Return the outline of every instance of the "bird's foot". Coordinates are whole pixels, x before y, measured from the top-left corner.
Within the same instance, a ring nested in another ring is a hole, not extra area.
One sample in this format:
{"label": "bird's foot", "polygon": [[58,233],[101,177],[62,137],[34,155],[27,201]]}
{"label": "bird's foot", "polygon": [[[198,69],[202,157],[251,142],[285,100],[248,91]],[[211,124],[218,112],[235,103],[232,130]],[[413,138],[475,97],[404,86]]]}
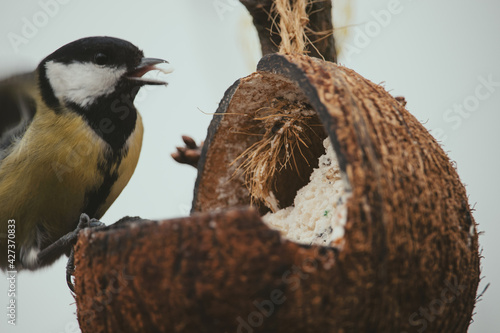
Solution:
{"label": "bird's foot", "polygon": [[[73,244],[75,243],[77,238],[80,231],[86,228],[96,228],[105,226],[104,223],[96,219],[90,219],[88,215],[84,213],[82,213],[78,224],[76,229],[67,235],[71,238]],[[66,267],[66,278],[67,284],[70,290],[75,293],[74,283],[73,285],[72,277],[75,271],[74,256],[74,244],[71,249]]]}
{"label": "bird's foot", "polygon": [[197,143],[191,137],[187,136],[181,136],[185,144],[185,147],[177,147],[177,151],[171,154],[172,158],[179,163],[183,164],[187,164],[197,168],[198,163],[201,155],[201,151],[204,145],[203,140],[198,147]]}

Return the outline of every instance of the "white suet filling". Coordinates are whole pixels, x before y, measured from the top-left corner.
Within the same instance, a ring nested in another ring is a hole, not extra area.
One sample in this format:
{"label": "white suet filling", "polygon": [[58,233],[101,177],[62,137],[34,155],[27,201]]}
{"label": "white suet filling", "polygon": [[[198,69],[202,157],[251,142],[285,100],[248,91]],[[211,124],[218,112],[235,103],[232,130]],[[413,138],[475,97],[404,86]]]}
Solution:
{"label": "white suet filling", "polygon": [[314,169],[310,177],[310,182],[298,191],[294,200],[294,205],[278,211],[274,213],[270,212],[263,217],[264,222],[272,228],[280,231],[283,237],[295,242],[310,245],[336,246],[341,247],[343,243],[344,229],[347,219],[347,201],[350,195],[349,186],[340,169],[337,158],[329,138],[325,138],[323,144],[327,152],[319,158],[319,168]]}

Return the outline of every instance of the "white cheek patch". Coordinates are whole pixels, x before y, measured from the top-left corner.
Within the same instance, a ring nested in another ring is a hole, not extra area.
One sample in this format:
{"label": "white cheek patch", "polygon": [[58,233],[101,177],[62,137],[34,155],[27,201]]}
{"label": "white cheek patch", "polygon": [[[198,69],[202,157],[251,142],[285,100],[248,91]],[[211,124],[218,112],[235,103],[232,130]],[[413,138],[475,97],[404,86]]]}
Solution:
{"label": "white cheek patch", "polygon": [[55,95],[58,99],[77,104],[84,108],[93,103],[99,97],[107,95],[113,92],[117,83],[122,75],[127,71],[125,67],[112,68],[99,66],[92,63],[76,63],[65,64],[52,61],[46,62],[46,74]]}

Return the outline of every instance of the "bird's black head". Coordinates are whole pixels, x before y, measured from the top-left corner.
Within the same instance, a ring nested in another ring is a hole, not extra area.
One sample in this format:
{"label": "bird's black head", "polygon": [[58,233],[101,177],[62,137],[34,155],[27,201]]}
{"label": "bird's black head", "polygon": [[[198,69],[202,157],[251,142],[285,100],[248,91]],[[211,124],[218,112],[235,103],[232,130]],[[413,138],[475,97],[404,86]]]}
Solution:
{"label": "bird's black head", "polygon": [[75,62],[82,63],[91,63],[98,66],[119,67],[126,66],[126,68],[131,69],[138,65],[143,57],[143,52],[134,45],[127,41],[121,39],[109,37],[87,37],[72,42],[61,47],[45,58],[43,62],[53,61],[62,64],[68,65]]}
{"label": "bird's black head", "polygon": [[109,37],[89,37],[80,39],[63,46],[48,56],[40,63],[38,70],[43,97],[48,104],[52,106],[72,104],[84,109],[88,109],[95,103],[109,95],[116,92],[132,94],[132,101],[139,87],[146,84],[166,84],[162,81],[148,79],[141,77],[150,70],[159,69],[153,66],[167,61],[151,58],[144,58],[143,52],[131,43],[121,39]]}
{"label": "bird's black head", "polygon": [[110,145],[113,151],[118,151],[123,148],[127,139],[134,130],[136,124],[137,114],[133,101],[140,87],[146,84],[162,85],[167,84],[162,81],[141,77],[146,73],[152,70],[164,71],[154,66],[167,61],[154,58],[144,58],[142,51],[132,44],[120,39],[108,37],[89,37],[72,42],[60,48],[45,58],[40,64],[37,69],[42,97],[46,104],[56,112],[68,111],[75,112],[83,117],[94,131],[106,142]]}

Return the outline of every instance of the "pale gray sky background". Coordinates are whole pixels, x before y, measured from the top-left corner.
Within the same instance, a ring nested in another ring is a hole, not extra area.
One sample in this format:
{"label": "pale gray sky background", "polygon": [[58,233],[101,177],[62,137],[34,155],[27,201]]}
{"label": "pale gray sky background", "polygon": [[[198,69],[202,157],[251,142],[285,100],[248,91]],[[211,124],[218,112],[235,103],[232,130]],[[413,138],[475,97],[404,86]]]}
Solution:
{"label": "pale gray sky background", "polygon": [[[210,118],[199,111],[214,112],[224,92],[235,80],[252,73],[259,58],[259,49],[250,19],[244,8],[236,0],[220,0],[148,1],[48,0],[10,1],[2,0],[0,15],[0,78],[22,71],[34,69],[40,60],[62,45],[82,37],[97,35],[107,35],[126,39],[143,49],[146,56],[168,59],[176,70],[169,77],[170,86],[148,88],[138,96],[136,103],[144,118],[145,132],[142,155],[137,169],[128,186],[102,220],[108,224],[126,215],[139,215],[145,218],[166,218],[188,215],[196,172],[191,168],[175,164],[170,157],[182,134],[190,134],[198,140],[204,139]],[[496,317],[500,304],[500,270],[496,256],[500,253],[500,243],[494,236],[500,233],[498,202],[500,185],[499,171],[500,117],[500,39],[499,0],[418,0],[351,0],[352,16],[346,20],[345,0],[336,0],[338,21],[337,27],[348,36],[341,40],[340,62],[377,83],[385,82],[385,87],[394,95],[404,95],[408,103],[407,108],[441,140],[445,149],[456,163],[462,181],[466,184],[471,203],[476,209],[474,216],[484,234],[480,238],[483,251],[483,279],[480,289],[489,281],[492,285],[478,306],[470,332],[492,333],[499,331]],[[0,317],[0,332],[37,332],[68,333],[79,332],[75,315],[76,307],[65,283],[64,270],[65,258],[49,268],[35,272],[23,272],[18,275],[18,325],[14,327],[6,324],[7,281],[0,277],[0,305],[4,312]],[[14,45],[9,41],[9,32],[26,38],[22,44]],[[391,10],[392,14],[384,16],[373,14]],[[477,96],[477,86],[484,93]],[[36,29],[27,28],[32,23]]]}

